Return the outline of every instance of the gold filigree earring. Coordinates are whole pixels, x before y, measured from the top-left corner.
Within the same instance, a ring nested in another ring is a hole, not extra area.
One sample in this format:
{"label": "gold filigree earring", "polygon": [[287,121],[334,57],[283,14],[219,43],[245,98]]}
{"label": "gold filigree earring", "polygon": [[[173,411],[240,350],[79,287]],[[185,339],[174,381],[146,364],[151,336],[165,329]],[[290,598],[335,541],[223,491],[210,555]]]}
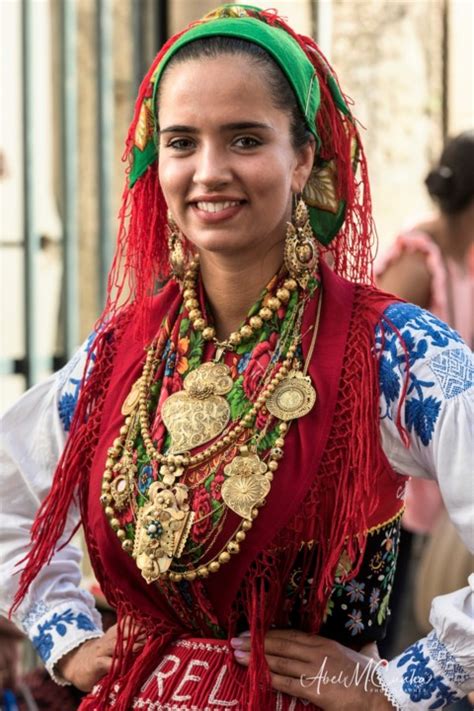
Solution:
{"label": "gold filigree earring", "polygon": [[169,232],[168,239],[169,259],[170,269],[173,276],[177,281],[181,283],[184,277],[186,269],[186,257],[184,245],[184,238],[169,209],[167,215]]}
{"label": "gold filigree earring", "polygon": [[293,215],[292,222],[288,224],[286,235],[284,251],[284,262],[290,276],[297,281],[300,286],[304,289],[306,288],[310,277],[317,267],[318,261],[318,250],[316,241],[309,217],[308,209],[304,200],[301,197],[297,202]]}

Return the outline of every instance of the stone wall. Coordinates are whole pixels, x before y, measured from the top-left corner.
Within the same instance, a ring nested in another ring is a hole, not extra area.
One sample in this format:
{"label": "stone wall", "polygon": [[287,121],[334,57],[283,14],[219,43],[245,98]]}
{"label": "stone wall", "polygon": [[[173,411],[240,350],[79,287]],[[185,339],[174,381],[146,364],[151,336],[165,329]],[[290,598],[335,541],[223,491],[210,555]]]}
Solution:
{"label": "stone wall", "polygon": [[430,207],[423,184],[428,164],[436,157],[442,144],[443,105],[443,0],[419,0],[415,2],[387,0],[360,0],[356,2],[333,0],[333,28],[332,59],[344,90],[355,102],[355,114],[365,129],[362,133],[369,163],[375,218],[382,248],[392,239],[401,225]]}
{"label": "stone wall", "polygon": [[[99,311],[99,266],[98,211],[97,198],[98,192],[97,147],[98,136],[97,121],[97,97],[96,93],[97,79],[95,0],[82,0],[77,4],[78,16],[78,75],[80,104],[79,111],[79,176],[80,184],[78,210],[79,218],[79,259],[81,279],[80,308],[80,329],[82,338],[88,333]],[[129,0],[113,0],[113,71],[114,93],[114,116],[111,128],[113,136],[113,164],[111,168],[113,179],[113,193],[111,201],[112,225],[109,241],[115,241],[116,222],[124,181],[124,168],[121,161],[127,129],[133,110],[133,46],[131,32],[131,4]]]}

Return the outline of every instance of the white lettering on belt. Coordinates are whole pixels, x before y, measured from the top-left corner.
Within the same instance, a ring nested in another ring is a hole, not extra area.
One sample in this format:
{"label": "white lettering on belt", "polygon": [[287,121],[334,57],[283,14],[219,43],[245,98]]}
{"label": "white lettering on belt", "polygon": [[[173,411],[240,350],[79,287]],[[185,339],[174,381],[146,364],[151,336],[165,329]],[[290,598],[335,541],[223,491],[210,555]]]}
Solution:
{"label": "white lettering on belt", "polygon": [[190,673],[193,667],[204,667],[206,670],[209,669],[209,663],[202,660],[192,659],[188,664],[183,677],[177,687],[170,701],[188,701],[192,698],[190,694],[182,695],[180,693],[184,686],[188,682],[198,682],[202,680],[202,677]]}
{"label": "white lettering on belt", "polygon": [[231,707],[235,706],[239,703],[238,699],[230,700],[223,700],[217,698],[217,694],[225,675],[227,671],[227,666],[224,664],[221,668],[215,684],[209,696],[209,704],[213,704],[217,706],[226,707]]}

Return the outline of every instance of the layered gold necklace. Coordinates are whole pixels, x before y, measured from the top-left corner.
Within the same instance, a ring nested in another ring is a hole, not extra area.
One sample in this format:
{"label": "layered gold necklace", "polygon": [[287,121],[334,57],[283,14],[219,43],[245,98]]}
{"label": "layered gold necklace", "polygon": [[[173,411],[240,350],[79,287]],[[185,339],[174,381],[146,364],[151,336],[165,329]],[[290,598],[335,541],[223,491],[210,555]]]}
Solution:
{"label": "layered gold necklace", "polygon": [[[316,325],[304,373],[295,368],[295,357],[301,338],[301,321],[304,304],[300,299],[296,318],[286,333],[280,335],[279,351],[282,355],[272,362],[272,366],[262,379],[260,392],[248,411],[237,421],[229,424],[230,408],[225,396],[234,387],[230,368],[220,361],[225,350],[232,350],[243,340],[249,339],[287,301],[298,285],[288,278],[273,297],[268,298],[265,306],[226,341],[218,342],[213,328],[207,325],[200,310],[196,292],[199,264],[193,263],[185,278],[184,289],[185,306],[194,330],[201,331],[203,338],[216,343],[216,357],[213,362],[203,363],[185,377],[182,390],[166,399],[161,410],[161,417],[170,436],[170,443],[166,453],[157,450],[151,435],[148,409],[151,390],[163,352],[156,340],[148,349],[142,375],[132,388],[122,407],[124,422],[108,454],[103,476],[101,501],[111,526],[122,543],[123,549],[132,555],[145,580],[149,583],[164,577],[176,582],[204,577],[216,571],[240,550],[240,546],[270,491],[272,479],[282,457],[289,421],[307,414],[314,405],[316,393],[306,372],[318,329]],[[223,505],[242,518],[233,535],[211,559],[195,568],[180,562],[196,515],[190,508],[190,487],[184,483],[184,475],[233,450],[235,454],[223,468],[224,480],[221,490]],[[140,433],[149,460],[158,467],[158,479],[149,486],[144,505],[135,507],[135,527],[133,541],[121,524],[117,513],[133,503],[137,466],[134,459],[135,440]],[[259,456],[255,443],[264,433],[257,434],[255,426],[256,418],[264,407],[276,419],[277,437],[266,457]],[[321,305],[321,296],[318,305],[318,325]]]}

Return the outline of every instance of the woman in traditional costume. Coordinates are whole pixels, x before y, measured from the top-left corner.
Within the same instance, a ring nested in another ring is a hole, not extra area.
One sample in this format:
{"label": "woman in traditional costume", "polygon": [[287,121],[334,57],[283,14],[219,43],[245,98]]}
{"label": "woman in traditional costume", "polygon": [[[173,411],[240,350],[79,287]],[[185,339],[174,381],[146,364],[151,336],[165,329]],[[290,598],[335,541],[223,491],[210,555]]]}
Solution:
{"label": "woman in traditional costume", "polygon": [[[396,558],[406,473],[438,479],[453,519],[466,539],[470,509],[468,479],[468,350],[456,333],[420,308],[405,304],[371,286],[372,227],[366,166],[356,124],[331,69],[312,40],[295,33],[275,12],[236,4],[220,8],[171,39],[158,54],[141,87],[127,145],[130,166],[107,304],[94,335],[66,368],[26,394],[4,417],[5,460],[4,489],[10,497],[2,526],[5,582],[2,604],[29,635],[55,680],[89,691],[80,709],[294,709],[439,708],[469,691],[474,674],[468,630],[469,587],[433,603],[433,632],[386,665],[377,660],[373,643],[383,637]],[[89,596],[78,588],[78,557],[69,540],[81,521],[94,569],[104,594],[117,613],[117,626],[103,635]],[[33,517],[40,501],[21,578],[15,575],[15,565],[24,557]]]}

